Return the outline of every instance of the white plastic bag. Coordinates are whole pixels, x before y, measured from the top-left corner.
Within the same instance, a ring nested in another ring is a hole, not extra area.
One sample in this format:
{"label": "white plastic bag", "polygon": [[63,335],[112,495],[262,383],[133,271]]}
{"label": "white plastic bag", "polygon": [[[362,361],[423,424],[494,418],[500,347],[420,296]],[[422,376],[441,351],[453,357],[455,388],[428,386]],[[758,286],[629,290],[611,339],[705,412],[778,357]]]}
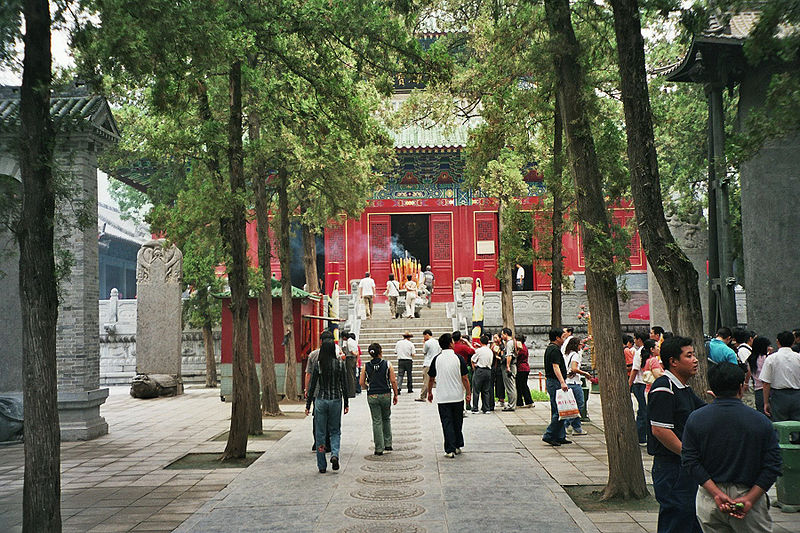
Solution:
{"label": "white plastic bag", "polygon": [[561,389],[556,390],[556,402],[559,415],[559,420],[563,420],[575,418],[579,416],[579,411],[576,400],[572,391],[570,390],[564,391]]}

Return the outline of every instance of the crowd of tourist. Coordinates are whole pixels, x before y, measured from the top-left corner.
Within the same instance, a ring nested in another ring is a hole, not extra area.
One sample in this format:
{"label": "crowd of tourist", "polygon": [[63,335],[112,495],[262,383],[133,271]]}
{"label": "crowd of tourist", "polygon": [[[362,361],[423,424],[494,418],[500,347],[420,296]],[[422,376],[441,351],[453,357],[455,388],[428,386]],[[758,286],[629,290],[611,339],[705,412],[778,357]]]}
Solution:
{"label": "crowd of tourist", "polygon": [[[657,326],[622,337],[630,391],[636,403],[635,421],[638,441],[653,458],[652,479],[655,496],[659,503],[658,532],[715,531],[771,531],[772,526],[766,493],[780,474],[781,458],[776,432],[770,421],[800,420],[800,330],[779,332],[774,349],[771,340],[748,330],[723,327],[705,344],[708,361],[709,405],[688,385],[699,367],[694,340],[674,335]],[[534,405],[528,385],[530,368],[525,337],[505,327],[497,334],[483,332],[470,342],[459,330],[436,337],[430,329],[423,330],[423,382],[416,401],[436,401],[443,433],[445,457],[459,456],[464,445],[463,420],[468,412],[510,411]],[[411,332],[405,332],[395,346],[400,370],[399,384],[392,364],[382,358],[382,347],[375,342],[369,346],[370,361],[354,370],[345,361],[359,350],[354,338],[345,336],[343,353],[334,342],[331,332],[322,334],[320,349],[309,354],[306,378],[306,414],[314,406],[314,448],[320,473],[327,471],[326,453],[334,470],[338,469],[342,413],[348,414],[349,401],[356,393],[347,382],[358,374],[359,389],[365,389],[371,416],[376,456],[392,450],[391,406],[396,404],[405,376],[409,393],[413,393],[412,367],[416,352]],[[581,368],[585,342],[570,328],[550,330],[544,356],[545,387],[550,399],[551,419],[541,440],[553,447],[571,443],[566,434],[586,435],[579,418],[561,419],[556,401],[557,391],[571,391],[580,409],[586,405],[580,378],[592,376]],[[752,388],[755,408],[745,405],[741,398]]]}

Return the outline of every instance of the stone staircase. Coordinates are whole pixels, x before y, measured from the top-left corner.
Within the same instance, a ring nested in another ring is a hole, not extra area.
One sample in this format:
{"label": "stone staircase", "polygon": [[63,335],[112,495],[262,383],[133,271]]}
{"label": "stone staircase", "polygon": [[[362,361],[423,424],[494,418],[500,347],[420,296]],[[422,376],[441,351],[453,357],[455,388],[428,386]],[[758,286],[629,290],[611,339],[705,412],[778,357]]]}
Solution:
{"label": "stone staircase", "polygon": [[[420,312],[420,318],[411,319],[407,318],[389,319],[388,304],[375,304],[372,320],[361,320],[359,342],[362,353],[362,364],[369,360],[368,347],[371,343],[377,342],[382,346],[384,359],[391,362],[397,373],[397,357],[395,351],[395,344],[402,339],[402,334],[407,330],[414,335],[410,340],[414,343],[416,348],[412,373],[413,379],[414,395],[418,394],[422,387],[423,338],[422,331],[430,328],[435,337],[447,332],[452,332],[452,320],[447,316],[445,303],[433,303],[431,309],[423,308]],[[404,385],[401,391],[405,393],[408,385]]]}

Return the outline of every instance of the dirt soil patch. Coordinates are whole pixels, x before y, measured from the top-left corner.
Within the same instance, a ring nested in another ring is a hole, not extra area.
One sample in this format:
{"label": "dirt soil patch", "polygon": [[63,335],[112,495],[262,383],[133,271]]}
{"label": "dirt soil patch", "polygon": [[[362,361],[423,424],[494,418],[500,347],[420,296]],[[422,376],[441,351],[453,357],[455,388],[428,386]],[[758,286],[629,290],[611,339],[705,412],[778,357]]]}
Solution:
{"label": "dirt soil patch", "polygon": [[[289,433],[289,430],[264,430],[261,435],[248,435],[248,440],[279,440]],[[225,431],[208,440],[215,442],[224,442],[228,440],[229,431]]]}
{"label": "dirt soil patch", "polygon": [[614,499],[603,501],[600,500],[600,495],[604,487],[603,485],[577,485],[573,486],[562,486],[576,505],[584,511],[658,511],[659,505],[655,499],[652,485],[647,486],[649,494],[646,498],[639,500],[632,500]]}
{"label": "dirt soil patch", "polygon": [[173,469],[184,470],[188,469],[209,470],[224,468],[245,468],[251,465],[264,452],[248,452],[245,458],[231,460],[223,462],[219,460],[223,452],[211,453],[189,453],[167,465],[164,469]]}

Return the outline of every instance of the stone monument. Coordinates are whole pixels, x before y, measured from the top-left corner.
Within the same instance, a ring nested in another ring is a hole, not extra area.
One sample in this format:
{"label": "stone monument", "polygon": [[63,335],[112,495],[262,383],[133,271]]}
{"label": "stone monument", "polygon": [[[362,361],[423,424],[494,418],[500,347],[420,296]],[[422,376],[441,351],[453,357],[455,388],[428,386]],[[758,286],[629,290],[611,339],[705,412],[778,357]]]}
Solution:
{"label": "stone monument", "polygon": [[[669,216],[667,220],[669,228],[676,242],[688,257],[698,274],[698,286],[700,294],[701,306],[704,318],[707,317],[708,307],[708,287],[707,266],[706,262],[708,257],[708,233],[705,220],[695,223],[681,221],[675,216]],[[660,326],[668,331],[672,330],[663,294],[648,261],[647,269],[650,321],[651,326]]]}
{"label": "stone monument", "polygon": [[178,383],[178,394],[182,393],[181,371],[182,307],[181,297],[182,253],[174,244],[168,245],[164,239],[156,239],[143,244],[137,255],[137,322],[136,345],[136,374],[164,374],[174,377]]}

